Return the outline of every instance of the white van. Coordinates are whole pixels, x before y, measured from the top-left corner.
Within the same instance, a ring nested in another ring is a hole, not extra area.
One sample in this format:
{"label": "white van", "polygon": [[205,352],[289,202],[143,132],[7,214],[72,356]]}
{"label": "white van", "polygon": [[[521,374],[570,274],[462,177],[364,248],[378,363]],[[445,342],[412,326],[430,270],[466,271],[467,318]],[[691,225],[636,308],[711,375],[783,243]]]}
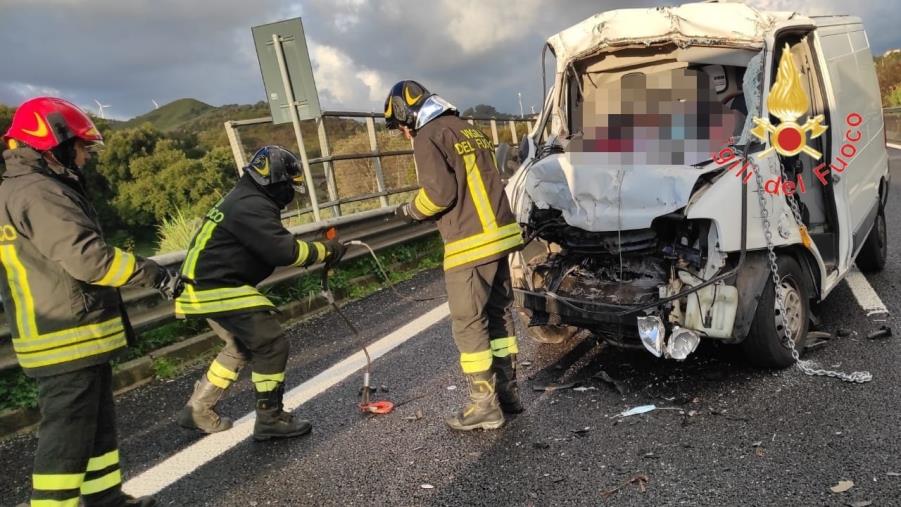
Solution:
{"label": "white van", "polygon": [[[536,126],[520,145],[521,164],[507,185],[509,199],[531,243],[511,259],[517,306],[529,319],[528,334],[539,341],[556,342],[586,328],[617,345],[646,348],[656,355],[684,360],[701,339],[741,345],[750,362],[763,367],[786,367],[794,362],[786,335],[803,351],[813,302],[824,299],[856,263],[864,271],[882,270],[886,257],[885,205],[889,175],[880,98],[870,47],[860,19],[849,16],[809,17],[790,12],[764,12],[736,3],[698,3],[672,7],[616,10],[599,14],[549,38],[546,47],[556,59],[554,81]],[[772,270],[777,270],[785,311],[779,309]]]}

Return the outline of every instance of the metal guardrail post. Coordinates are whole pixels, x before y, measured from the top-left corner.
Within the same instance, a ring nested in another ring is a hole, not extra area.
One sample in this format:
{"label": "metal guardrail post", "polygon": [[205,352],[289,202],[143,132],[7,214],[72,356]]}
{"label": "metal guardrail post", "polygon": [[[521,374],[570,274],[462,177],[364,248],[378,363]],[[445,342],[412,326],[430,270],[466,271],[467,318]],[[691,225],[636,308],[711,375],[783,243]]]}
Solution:
{"label": "metal guardrail post", "polygon": [[281,42],[281,39],[278,34],[273,34],[272,39],[282,79],[287,104],[288,104],[300,155],[305,179],[309,193],[314,221],[319,222],[321,218],[315,183],[312,176],[304,143],[302,134],[300,121],[297,109],[297,105],[290,82]]}
{"label": "metal guardrail post", "polygon": [[498,146],[499,142],[497,126],[496,120],[495,119],[491,119],[489,123],[490,123],[490,127],[494,146]]}
{"label": "metal guardrail post", "polygon": [[247,164],[242,142],[238,131],[233,121],[228,121],[224,123],[227,135],[236,165],[237,171],[239,177],[243,176],[243,169]]}
{"label": "metal guardrail post", "polygon": [[[375,170],[377,189],[379,193],[385,193],[386,189],[381,161],[381,158],[378,154],[379,150],[377,137],[376,135],[374,118],[370,116],[366,118],[367,129],[369,137],[370,147],[374,155],[374,159],[373,161]],[[380,206],[384,208],[389,206],[386,194],[379,196]]]}
{"label": "metal guardrail post", "polygon": [[[337,184],[333,164],[329,161],[324,161],[323,165],[329,196],[329,200],[336,203],[338,199]],[[320,146],[321,157],[325,158],[331,155],[325,123],[325,118],[321,116],[317,119],[317,127]],[[341,216],[340,204],[335,204],[332,208],[333,216]]]}

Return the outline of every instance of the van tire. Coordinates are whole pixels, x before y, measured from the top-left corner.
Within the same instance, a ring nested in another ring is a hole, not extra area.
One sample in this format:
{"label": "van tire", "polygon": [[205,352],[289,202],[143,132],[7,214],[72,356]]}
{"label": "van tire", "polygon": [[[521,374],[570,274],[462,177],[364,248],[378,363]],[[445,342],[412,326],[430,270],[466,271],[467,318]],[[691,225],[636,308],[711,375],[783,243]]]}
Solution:
{"label": "van tire", "polygon": [[880,209],[876,216],[873,226],[857,256],[856,263],[859,269],[863,272],[869,273],[881,271],[885,267],[887,255],[887,228],[884,210],[880,205]]}
{"label": "van tire", "polygon": [[[781,326],[777,330],[776,321],[776,296],[773,282],[768,269],[767,281],[759,300],[756,312],[747,337],[740,345],[747,361],[758,368],[779,369],[791,366],[794,362],[790,349],[783,344],[784,337]],[[796,329],[793,337],[796,343],[796,349],[802,354],[807,338],[810,310],[810,296],[805,279],[805,275],[797,261],[792,257],[783,255],[776,259],[780,277],[784,284],[788,286],[787,302],[791,307],[786,309],[788,314],[793,316],[793,325]]]}

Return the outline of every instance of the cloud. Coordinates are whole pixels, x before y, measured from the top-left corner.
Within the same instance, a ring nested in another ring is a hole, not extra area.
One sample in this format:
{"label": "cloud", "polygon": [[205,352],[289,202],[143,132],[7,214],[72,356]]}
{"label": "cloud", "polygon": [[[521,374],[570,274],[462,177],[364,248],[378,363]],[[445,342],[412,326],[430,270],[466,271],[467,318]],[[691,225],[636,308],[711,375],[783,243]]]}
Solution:
{"label": "cloud", "polygon": [[386,88],[385,80],[377,71],[359,65],[343,52],[335,48],[310,41],[309,45],[314,73],[323,107],[330,109],[379,110]]}
{"label": "cloud", "polygon": [[[95,97],[111,105],[110,115],[126,118],[150,110],[152,98],[162,103],[188,96],[213,104],[257,102],[266,99],[249,27],[302,15],[322,102],[332,109],[380,109],[389,86],[399,79],[416,79],[462,108],[479,103],[490,103],[502,111],[518,111],[517,92],[522,92],[525,111],[540,103],[539,53],[546,38],[598,12],[625,7],[649,7],[662,3],[677,3],[666,0],[569,0],[564,3],[534,0],[511,2],[480,2],[476,0],[437,0],[414,2],[385,0],[262,0],[251,2],[244,0],[0,0],[0,47],[5,47],[0,84],[0,103],[20,102],[25,94],[45,90],[91,106]],[[863,19],[874,53],[901,46],[901,13],[890,0],[849,3],[844,0],[751,0],[754,5],[765,9],[796,10],[803,13],[852,11]]]}
{"label": "cloud", "polygon": [[493,50],[502,44],[523,38],[525,34],[533,30],[546,12],[542,7],[546,2],[542,0],[522,0],[514,5],[504,2],[484,2],[480,0],[450,0],[443,2],[442,10],[445,14],[447,33],[465,53],[475,53]]}

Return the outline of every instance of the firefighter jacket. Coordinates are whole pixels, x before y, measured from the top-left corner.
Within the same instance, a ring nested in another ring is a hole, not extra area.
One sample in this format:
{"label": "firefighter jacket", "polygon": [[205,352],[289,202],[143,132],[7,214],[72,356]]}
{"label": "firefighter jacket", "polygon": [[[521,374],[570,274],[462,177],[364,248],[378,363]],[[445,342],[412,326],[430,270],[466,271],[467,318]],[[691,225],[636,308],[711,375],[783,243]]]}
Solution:
{"label": "firefighter jacket", "polygon": [[455,115],[443,115],[431,121],[417,131],[414,141],[414,155],[418,170],[421,188],[410,204],[411,214],[418,219],[437,218],[437,225],[445,244],[444,269],[448,271],[486,263],[500,258],[524,244],[520,229],[512,213],[497,169],[493,143],[482,132]]}
{"label": "firefighter jacket", "polygon": [[161,268],[155,263],[109,245],[105,242],[97,216],[76,176],[58,165],[49,165],[37,151],[25,146],[3,152],[7,167],[0,188],[0,202],[4,204],[0,217],[0,257],[1,262],[0,289],[17,359],[27,375],[37,377],[60,374],[105,362],[126,345],[133,333],[124,312],[118,286],[154,286]]}
{"label": "firefighter jacket", "polygon": [[181,273],[195,283],[186,285],[182,294],[177,298],[175,311],[177,316],[211,317],[241,312],[273,310],[276,306],[254,287],[269,276],[277,266],[307,266],[324,260],[327,253],[325,245],[319,242],[306,242],[298,240],[282,225],[279,206],[245,174],[229,193],[209,210],[200,229],[193,239],[181,268]]}

